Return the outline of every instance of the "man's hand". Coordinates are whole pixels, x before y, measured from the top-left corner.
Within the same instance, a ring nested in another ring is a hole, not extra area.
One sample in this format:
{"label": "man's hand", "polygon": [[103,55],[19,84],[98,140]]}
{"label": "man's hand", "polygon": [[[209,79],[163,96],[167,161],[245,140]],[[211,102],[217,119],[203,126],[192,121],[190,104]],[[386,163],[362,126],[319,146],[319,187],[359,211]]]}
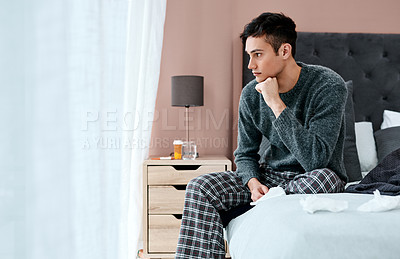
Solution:
{"label": "man's hand", "polygon": [[251,178],[247,184],[251,192],[251,199],[255,202],[269,191],[269,188],[266,186],[260,183],[257,178]]}
{"label": "man's hand", "polygon": [[276,77],[271,78],[270,76],[269,78],[268,78],[262,82],[256,85],[255,89],[260,93],[261,93],[267,105],[271,108],[274,113],[275,117],[277,118],[280,114],[286,107],[286,106],[281,99],[279,95],[279,87],[278,82]]}
{"label": "man's hand", "polygon": [[269,103],[270,103],[277,99],[280,99],[279,94],[279,90],[278,92],[279,87],[278,82],[276,77],[270,77],[268,78],[262,82],[258,83],[255,88],[257,91],[263,95],[264,99],[269,106],[270,106]]}

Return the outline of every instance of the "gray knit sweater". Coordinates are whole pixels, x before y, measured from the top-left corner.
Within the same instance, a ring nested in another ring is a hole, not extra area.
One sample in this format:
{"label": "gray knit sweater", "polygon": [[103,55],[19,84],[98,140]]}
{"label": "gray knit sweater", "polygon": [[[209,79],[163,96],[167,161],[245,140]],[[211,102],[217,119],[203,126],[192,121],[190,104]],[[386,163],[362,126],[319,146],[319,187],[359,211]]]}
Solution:
{"label": "gray knit sweater", "polygon": [[243,89],[239,104],[238,147],[234,153],[237,172],[241,177],[244,185],[253,177],[258,178],[260,172],[258,151],[263,135],[271,142],[270,153],[266,160],[268,165],[275,171],[288,171],[302,173],[321,168],[328,168],[334,171],[342,180],[347,181],[343,160],[344,137],[345,132],[344,125],[344,110],[347,93],[344,81],[338,74],[331,70],[322,66],[310,65],[298,62],[302,69],[297,83],[290,92],[279,94],[286,107],[277,119],[265,102],[261,94],[254,89],[257,83],[254,79]]}

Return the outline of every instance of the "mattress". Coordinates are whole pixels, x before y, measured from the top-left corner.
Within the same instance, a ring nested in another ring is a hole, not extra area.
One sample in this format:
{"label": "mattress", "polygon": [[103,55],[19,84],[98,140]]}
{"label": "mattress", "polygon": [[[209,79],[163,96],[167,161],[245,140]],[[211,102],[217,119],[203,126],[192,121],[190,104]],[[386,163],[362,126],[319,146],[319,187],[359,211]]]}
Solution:
{"label": "mattress", "polygon": [[298,258],[400,258],[400,209],[375,213],[357,211],[357,207],[373,198],[373,195],[363,194],[337,193],[339,194],[318,194],[319,197],[348,201],[348,208],[341,212],[336,213],[324,211],[320,211],[310,214],[303,210],[299,201],[308,196],[304,194],[299,194],[276,197],[263,201],[247,212],[231,221],[225,230],[231,256],[235,259]]}

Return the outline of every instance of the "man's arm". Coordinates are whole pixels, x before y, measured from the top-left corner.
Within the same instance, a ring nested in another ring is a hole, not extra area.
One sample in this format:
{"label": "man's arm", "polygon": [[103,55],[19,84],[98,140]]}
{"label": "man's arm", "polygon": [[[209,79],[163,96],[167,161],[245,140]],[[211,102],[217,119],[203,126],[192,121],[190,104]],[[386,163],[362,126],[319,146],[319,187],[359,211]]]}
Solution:
{"label": "man's arm", "polygon": [[235,163],[237,167],[236,173],[241,177],[243,185],[247,185],[247,184],[251,178],[259,178],[259,159],[260,157],[258,153],[262,137],[261,133],[254,124],[252,117],[253,112],[249,109],[246,102],[247,94],[246,90],[250,90],[254,91],[254,89],[243,89],[239,104],[238,136],[238,146],[234,153],[235,159]]}
{"label": "man's arm", "polygon": [[[321,100],[316,106],[314,111],[315,113],[306,126],[296,118],[291,109],[286,108],[273,123],[273,126],[276,130],[281,140],[301,165],[305,171],[311,171],[318,168],[324,168],[328,166],[340,134],[342,125],[342,120],[344,113],[345,98],[346,92],[339,96],[335,94],[329,101],[325,100]],[[321,94],[329,95],[333,93],[326,92]]]}
{"label": "man's arm", "polygon": [[276,109],[282,101],[279,96],[277,83],[272,80],[268,83],[267,80],[257,85],[256,89],[261,92],[267,104],[273,111],[276,117],[273,126],[276,130],[282,141],[297,160],[306,171],[310,171],[319,168],[325,168],[329,162],[339,136],[346,97],[346,89],[343,82],[337,82],[336,85],[327,85],[321,88],[319,92],[315,94],[314,104],[312,113],[314,114],[307,125],[299,121],[291,110],[285,106],[284,110]]}

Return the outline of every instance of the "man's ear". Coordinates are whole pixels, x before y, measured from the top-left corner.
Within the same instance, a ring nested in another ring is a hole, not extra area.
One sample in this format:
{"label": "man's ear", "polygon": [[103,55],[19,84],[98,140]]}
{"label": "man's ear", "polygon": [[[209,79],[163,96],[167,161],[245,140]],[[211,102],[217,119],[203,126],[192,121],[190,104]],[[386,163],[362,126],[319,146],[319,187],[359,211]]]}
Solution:
{"label": "man's ear", "polygon": [[284,59],[288,59],[291,55],[292,47],[289,43],[284,43],[283,45],[282,43],[280,50],[281,54]]}

